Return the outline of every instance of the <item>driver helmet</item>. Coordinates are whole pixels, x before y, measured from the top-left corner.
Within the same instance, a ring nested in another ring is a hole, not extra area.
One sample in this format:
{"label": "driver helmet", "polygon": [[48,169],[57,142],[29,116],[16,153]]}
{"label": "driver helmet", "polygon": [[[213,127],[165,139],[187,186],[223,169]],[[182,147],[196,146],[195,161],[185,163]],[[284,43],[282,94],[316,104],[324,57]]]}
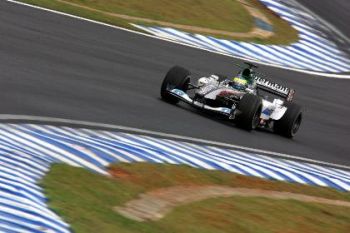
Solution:
{"label": "driver helmet", "polygon": [[245,90],[247,88],[248,84],[248,83],[247,79],[245,79],[240,76],[237,76],[233,78],[231,84],[232,87],[238,90]]}
{"label": "driver helmet", "polygon": [[239,90],[245,90],[248,86],[251,80],[251,70],[247,68],[245,69],[232,79],[232,87]]}

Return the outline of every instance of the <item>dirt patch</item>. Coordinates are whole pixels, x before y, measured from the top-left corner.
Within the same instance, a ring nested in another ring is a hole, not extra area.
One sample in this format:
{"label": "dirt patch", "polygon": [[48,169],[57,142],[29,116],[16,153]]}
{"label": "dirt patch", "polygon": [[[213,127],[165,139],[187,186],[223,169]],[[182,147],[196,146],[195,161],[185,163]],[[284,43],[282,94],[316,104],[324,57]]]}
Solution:
{"label": "dirt patch", "polygon": [[112,168],[108,168],[108,173],[113,177],[119,179],[130,179],[132,176],[132,174],[126,170],[125,170],[121,168],[111,167]]}
{"label": "dirt patch", "polygon": [[122,207],[115,207],[114,210],[126,217],[140,222],[147,221],[155,221],[161,219],[175,207],[177,206],[186,204],[211,198],[236,196],[249,197],[260,197],[278,200],[295,200],[303,202],[323,204],[346,207],[350,207],[350,202],[345,201],[335,200],[300,194],[296,194],[287,192],[272,191],[256,189],[238,188],[234,188],[226,186],[214,185],[209,186],[176,186],[168,188],[161,188],[140,195],[139,198],[129,201]]}

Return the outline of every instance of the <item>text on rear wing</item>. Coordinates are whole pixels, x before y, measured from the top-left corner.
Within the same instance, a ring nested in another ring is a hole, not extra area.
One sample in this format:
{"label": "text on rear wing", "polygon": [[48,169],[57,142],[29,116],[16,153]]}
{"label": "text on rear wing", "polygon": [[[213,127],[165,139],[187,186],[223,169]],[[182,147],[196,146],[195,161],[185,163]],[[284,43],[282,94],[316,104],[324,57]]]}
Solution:
{"label": "text on rear wing", "polygon": [[273,93],[281,96],[287,99],[287,101],[292,101],[295,91],[296,90],[288,88],[281,85],[268,80],[260,77],[257,77],[256,75],[255,80],[258,87],[264,89]]}

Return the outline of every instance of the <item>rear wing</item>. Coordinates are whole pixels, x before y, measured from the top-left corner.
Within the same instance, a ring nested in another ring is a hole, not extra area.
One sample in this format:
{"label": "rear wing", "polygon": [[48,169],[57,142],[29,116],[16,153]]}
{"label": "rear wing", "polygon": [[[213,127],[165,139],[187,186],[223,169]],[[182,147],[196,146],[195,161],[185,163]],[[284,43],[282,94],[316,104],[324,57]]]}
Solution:
{"label": "rear wing", "polygon": [[290,102],[293,100],[295,92],[295,90],[293,89],[288,88],[263,78],[255,76],[255,80],[258,88],[263,90],[281,97],[286,99],[286,100]]}

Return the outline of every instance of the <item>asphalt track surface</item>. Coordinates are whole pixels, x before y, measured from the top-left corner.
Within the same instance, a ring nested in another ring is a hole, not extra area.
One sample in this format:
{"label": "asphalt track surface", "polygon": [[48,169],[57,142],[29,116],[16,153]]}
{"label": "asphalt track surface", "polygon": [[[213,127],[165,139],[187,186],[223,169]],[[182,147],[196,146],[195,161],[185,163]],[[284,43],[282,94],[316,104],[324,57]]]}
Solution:
{"label": "asphalt track surface", "polygon": [[261,70],[270,75],[272,80],[289,85],[297,90],[297,101],[305,107],[304,122],[298,135],[292,140],[266,132],[257,131],[249,132],[239,129],[224,121],[219,121],[208,115],[199,113],[186,106],[173,106],[159,99],[159,88],[165,73],[172,65],[177,64],[187,67],[196,74],[206,74],[216,72],[233,75],[238,70],[231,65],[238,60],[183,46],[75,19],[0,1],[0,114],[21,114],[65,118],[115,124],[212,140],[306,157],[350,166],[350,110],[349,106],[350,92],[350,81],[316,77],[300,73],[262,66]]}

